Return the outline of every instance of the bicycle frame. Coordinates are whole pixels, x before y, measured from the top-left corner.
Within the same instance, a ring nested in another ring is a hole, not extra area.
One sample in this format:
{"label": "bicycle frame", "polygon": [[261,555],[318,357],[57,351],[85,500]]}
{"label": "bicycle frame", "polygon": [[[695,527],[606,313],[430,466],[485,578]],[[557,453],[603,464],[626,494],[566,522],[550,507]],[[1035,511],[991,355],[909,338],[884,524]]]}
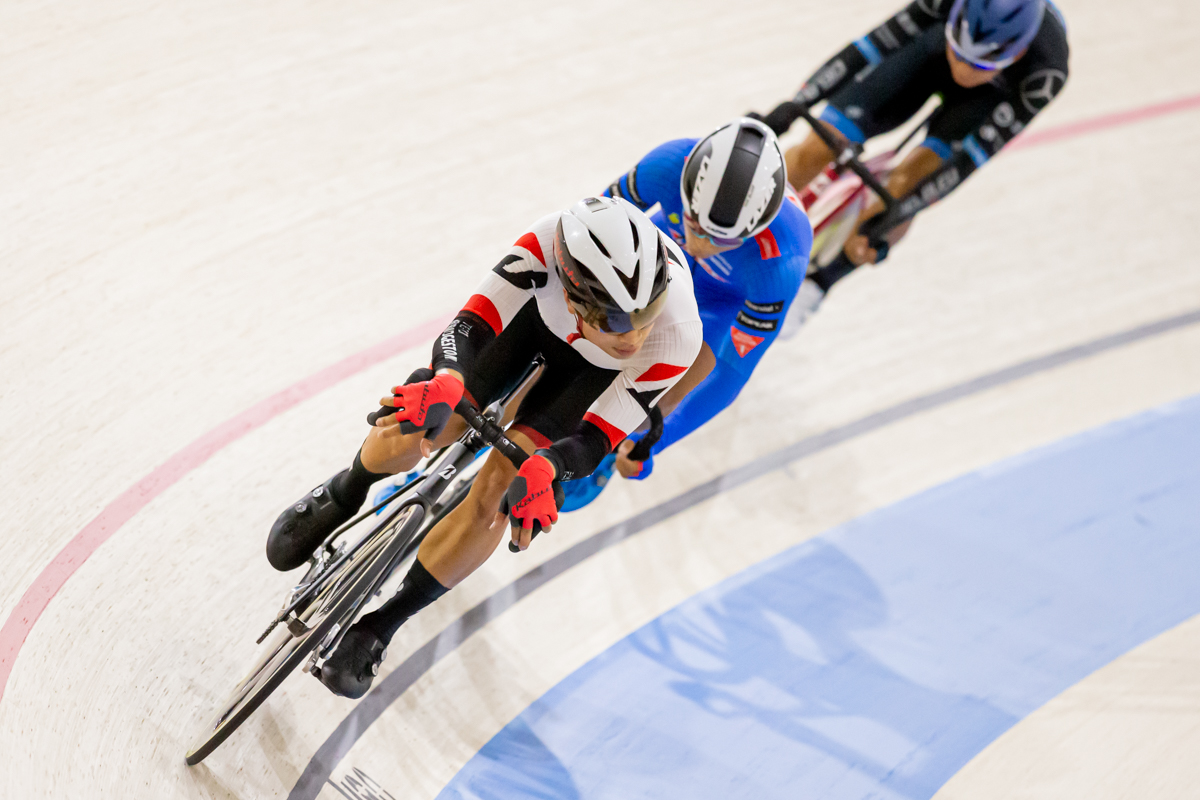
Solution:
{"label": "bicycle frame", "polygon": [[[380,541],[388,538],[376,536],[376,532],[385,530],[409,508],[415,505],[420,507],[420,515],[415,527],[420,532],[395,555],[369,587],[357,600],[347,615],[350,620],[355,619],[372,597],[376,595],[398,567],[415,551],[428,531],[420,530],[434,506],[456,477],[473,464],[482,450],[490,445],[502,450],[518,467],[528,456],[505,437],[500,427],[507,405],[535,380],[544,362],[538,355],[513,389],[479,414],[465,398],[455,409],[468,423],[468,429],[459,440],[448,446],[426,466],[423,473],[403,490],[382,502],[376,508],[403,498],[384,518],[380,523],[340,556],[337,564],[353,556],[369,541]],[[349,626],[336,625],[314,651],[304,671],[309,671],[337,647]],[[322,577],[336,574],[336,570],[331,566]],[[359,516],[365,518],[376,512],[374,508]],[[327,539],[326,545],[337,536],[336,532]]]}
{"label": "bicycle frame", "polygon": [[[454,410],[467,421],[470,429],[427,464],[421,477],[340,527],[318,547],[303,581],[290,592],[281,610],[258,642],[262,643],[280,622],[286,622],[286,631],[279,631],[251,669],[217,710],[184,760],[193,767],[214,751],[298,668],[311,672],[336,646],[370,599],[376,596],[401,563],[415,552],[432,521],[438,502],[454,480],[468,469],[485,447],[492,446],[518,467],[529,456],[506,437],[501,427],[506,405],[527,389],[539,374],[544,361],[538,356],[510,392],[479,414],[465,398]],[[334,542],[359,523],[390,504],[395,505],[353,543],[343,542],[334,549]]]}
{"label": "bicycle frame", "polygon": [[[467,401],[463,400],[455,410],[469,422],[468,429],[459,440],[448,446],[425,467],[423,473],[402,490],[356,516],[333,532],[318,548],[311,560],[310,570],[289,596],[275,619],[257,640],[260,645],[278,624],[286,621],[294,635],[302,635],[306,629],[294,614],[322,590],[330,576],[337,574],[340,567],[350,560],[381,531],[385,531],[410,505],[421,505],[423,515],[427,515],[453,479],[474,461],[479,452],[491,443],[500,448],[501,442],[513,448],[504,453],[512,460],[523,462],[528,455],[508,442],[499,426],[507,405],[536,379],[544,362],[539,355],[534,360],[514,388],[479,414]],[[397,504],[353,544],[334,549],[332,543],[360,522],[392,503]],[[395,564],[385,571],[384,580],[388,577]],[[407,547],[400,560],[410,554]]]}
{"label": "bicycle frame", "polygon": [[[940,110],[940,106],[935,108],[911,130],[895,148],[867,159],[865,164],[861,159],[862,145],[844,143],[815,118],[807,107],[802,107],[800,115],[810,126],[812,130],[836,155],[834,162],[803,190],[802,201],[813,225],[814,237],[809,272],[829,265],[841,252],[846,242],[857,230],[857,221],[868,203],[867,190],[872,191],[882,202],[886,212],[896,205],[897,201],[883,185],[895,165],[897,157],[916,134],[928,125]],[[874,240],[871,245],[877,249],[886,242]],[[853,174],[845,175],[847,169]]]}

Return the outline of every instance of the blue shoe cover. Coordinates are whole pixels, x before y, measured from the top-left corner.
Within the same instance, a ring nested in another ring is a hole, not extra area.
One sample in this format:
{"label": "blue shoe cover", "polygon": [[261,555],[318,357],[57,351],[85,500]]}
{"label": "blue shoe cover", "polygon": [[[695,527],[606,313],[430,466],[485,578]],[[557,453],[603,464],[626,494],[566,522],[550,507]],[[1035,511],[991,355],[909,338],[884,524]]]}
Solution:
{"label": "blue shoe cover", "polygon": [[[422,474],[419,470],[414,472],[402,473],[395,476],[389,481],[382,485],[375,495],[372,501],[372,506],[377,505],[394,496],[400,492]],[[376,512],[376,516],[382,514],[386,507],[382,507]]]}

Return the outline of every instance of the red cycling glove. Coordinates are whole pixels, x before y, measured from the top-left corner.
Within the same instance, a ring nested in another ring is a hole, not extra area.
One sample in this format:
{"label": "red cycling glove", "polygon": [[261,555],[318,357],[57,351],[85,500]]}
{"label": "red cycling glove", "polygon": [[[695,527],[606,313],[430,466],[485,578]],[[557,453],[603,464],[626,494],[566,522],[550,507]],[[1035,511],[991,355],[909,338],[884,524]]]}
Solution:
{"label": "red cycling glove", "polygon": [[465,388],[461,380],[449,373],[442,373],[429,380],[392,387],[393,398],[383,403],[396,409],[396,418],[400,425],[401,432],[406,434],[426,429],[426,438],[435,439],[448,422],[455,407],[462,398]]}
{"label": "red cycling glove", "polygon": [[552,465],[545,457],[535,454],[525,461],[509,488],[504,503],[513,526],[532,530],[536,532],[557,522],[559,510],[563,503],[563,494]]}

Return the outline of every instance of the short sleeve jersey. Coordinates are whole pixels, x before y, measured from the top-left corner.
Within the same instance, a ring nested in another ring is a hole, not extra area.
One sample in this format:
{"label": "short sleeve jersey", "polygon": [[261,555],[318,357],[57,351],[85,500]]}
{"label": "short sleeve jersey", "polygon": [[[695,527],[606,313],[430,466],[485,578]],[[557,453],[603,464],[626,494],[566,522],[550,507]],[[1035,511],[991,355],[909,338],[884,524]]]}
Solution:
{"label": "short sleeve jersey", "polygon": [[539,315],[547,328],[592,364],[620,372],[583,417],[606,433],[613,448],[644,421],[650,407],[690,368],[699,352],[703,332],[693,291],[693,283],[681,250],[667,239],[669,283],[667,304],[639,352],[627,359],[616,359],[582,336],[577,318],[568,309],[554,259],[553,239],[562,211],[540,218],[516,242],[505,257],[485,279],[463,309],[483,319],[498,336],[532,297],[536,300]]}

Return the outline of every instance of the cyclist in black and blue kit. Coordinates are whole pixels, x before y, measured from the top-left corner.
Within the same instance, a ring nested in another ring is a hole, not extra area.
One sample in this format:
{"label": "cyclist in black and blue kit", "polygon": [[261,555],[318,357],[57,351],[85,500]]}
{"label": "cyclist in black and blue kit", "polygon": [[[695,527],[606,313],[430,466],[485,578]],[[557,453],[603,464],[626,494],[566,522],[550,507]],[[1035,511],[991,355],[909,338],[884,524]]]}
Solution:
{"label": "cyclist in black and blue kit", "polygon": [[[1067,81],[1069,53],[1064,18],[1050,0],[916,0],[870,33],[850,44],[815,72],[793,100],[779,105],[762,119],[780,136],[800,117],[801,109],[827,100],[819,120],[846,141],[857,144],[898,127],[914,116],[931,96],[940,96],[942,104],[928,123],[925,139],[891,173],[885,186],[900,202],[885,214],[879,201],[868,206],[860,217],[859,235],[850,238],[838,259],[809,277],[788,323],[799,322],[814,309],[831,285],[861,263],[876,263],[886,257],[886,246],[902,237],[915,214],[947,195],[1016,136],[1056,97]],[[835,155],[820,137],[811,132],[803,142],[786,153],[789,180],[799,191],[828,167]]]}
{"label": "cyclist in black and blue kit", "polygon": [[[695,364],[657,404],[665,417],[662,436],[650,451],[651,457],[699,427],[733,402],[776,337],[807,270],[813,232],[799,199],[788,187],[782,154],[776,136],[762,123],[744,117],[720,128],[703,139],[677,139],[658,146],[606,190],[605,195],[622,197],[644,210],[659,206],[650,218],[679,244],[687,256],[703,327],[704,344]],[[651,473],[653,461],[636,462],[628,456],[639,435],[634,434],[588,478],[563,485],[568,497],[563,510],[573,510],[593,500],[606,483],[614,467],[626,477],[645,478]]]}

